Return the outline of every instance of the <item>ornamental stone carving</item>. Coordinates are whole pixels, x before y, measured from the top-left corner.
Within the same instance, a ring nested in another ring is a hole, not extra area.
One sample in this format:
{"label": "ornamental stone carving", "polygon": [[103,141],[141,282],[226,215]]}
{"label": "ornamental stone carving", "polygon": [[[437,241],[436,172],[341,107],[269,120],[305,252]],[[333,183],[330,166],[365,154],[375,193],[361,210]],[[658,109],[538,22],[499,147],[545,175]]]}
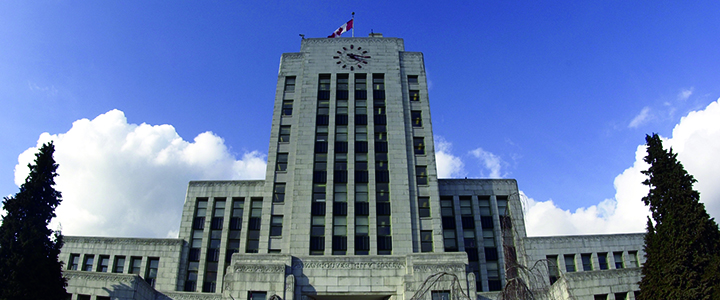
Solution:
{"label": "ornamental stone carving", "polygon": [[285,268],[284,266],[280,266],[278,265],[274,266],[270,265],[271,266],[261,265],[237,265],[234,269],[235,272],[240,272],[263,273],[277,273],[284,272]]}
{"label": "ornamental stone carving", "polygon": [[413,271],[418,272],[430,272],[434,273],[441,272],[465,272],[465,266],[458,264],[454,264],[450,265],[413,265]]}
{"label": "ornamental stone carving", "polygon": [[293,264],[293,269],[370,269],[374,270],[381,269],[400,269],[405,268],[405,264],[397,262],[297,262]]}

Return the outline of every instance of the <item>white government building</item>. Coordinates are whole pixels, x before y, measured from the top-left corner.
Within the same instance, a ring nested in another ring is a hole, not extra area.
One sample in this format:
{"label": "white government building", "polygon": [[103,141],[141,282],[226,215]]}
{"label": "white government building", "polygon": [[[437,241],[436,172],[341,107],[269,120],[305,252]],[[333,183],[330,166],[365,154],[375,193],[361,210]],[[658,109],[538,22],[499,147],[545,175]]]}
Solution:
{"label": "white government building", "polygon": [[527,286],[538,299],[635,299],[643,256],[643,234],[527,237],[517,182],[511,179],[438,179],[425,68],[422,52],[406,52],[401,38],[387,38],[375,33],[366,38],[303,38],[300,52],[282,54],[278,76],[265,180],[225,181],[191,181],[188,186],[178,239],[163,239],[66,236],[61,255],[73,300],[136,299],[272,299],[293,300],[528,299],[512,294]]}

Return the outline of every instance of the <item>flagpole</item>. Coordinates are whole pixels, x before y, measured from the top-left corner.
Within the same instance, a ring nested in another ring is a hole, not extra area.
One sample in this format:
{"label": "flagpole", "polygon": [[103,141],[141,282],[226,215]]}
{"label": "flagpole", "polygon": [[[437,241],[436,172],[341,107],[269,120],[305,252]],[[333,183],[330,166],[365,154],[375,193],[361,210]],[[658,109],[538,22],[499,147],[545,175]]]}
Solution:
{"label": "flagpole", "polygon": [[352,37],[354,37],[354,27],[355,29],[354,18],[355,12],[352,12],[353,27],[352,28]]}

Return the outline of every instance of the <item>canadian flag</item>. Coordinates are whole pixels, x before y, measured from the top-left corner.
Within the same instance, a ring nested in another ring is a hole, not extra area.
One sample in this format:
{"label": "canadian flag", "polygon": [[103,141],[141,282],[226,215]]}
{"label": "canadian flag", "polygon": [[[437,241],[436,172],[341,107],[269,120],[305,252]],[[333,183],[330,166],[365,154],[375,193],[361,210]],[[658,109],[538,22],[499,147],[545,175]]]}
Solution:
{"label": "canadian flag", "polygon": [[353,28],[353,19],[349,20],[349,21],[342,25],[334,32],[330,35],[329,34],[328,38],[332,38],[339,37],[344,33]]}

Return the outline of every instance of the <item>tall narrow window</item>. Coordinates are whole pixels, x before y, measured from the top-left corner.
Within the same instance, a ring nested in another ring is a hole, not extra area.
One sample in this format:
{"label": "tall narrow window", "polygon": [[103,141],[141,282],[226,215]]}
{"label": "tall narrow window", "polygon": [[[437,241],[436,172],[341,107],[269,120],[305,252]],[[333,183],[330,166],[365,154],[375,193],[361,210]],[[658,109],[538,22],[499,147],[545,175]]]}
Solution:
{"label": "tall narrow window", "polygon": [[590,271],[592,270],[591,255],[592,254],[581,254],[581,258],[583,267],[583,271]]}
{"label": "tall narrow window", "polygon": [[615,269],[620,269],[624,268],[623,258],[622,256],[622,252],[615,252],[613,253],[615,264]]}
{"label": "tall narrow window", "polygon": [[283,171],[281,172],[287,171],[288,161],[288,153],[278,153],[277,156],[277,163],[276,171]]}
{"label": "tall narrow window", "polygon": [[336,99],[339,100],[347,100],[348,98],[348,84],[349,78],[348,74],[338,74],[337,76],[336,91]]}
{"label": "tall narrow window", "polygon": [[408,83],[409,91],[410,101],[419,101],[419,87],[418,76],[416,75],[408,75],[407,80],[408,78]]}
{"label": "tall narrow window", "polygon": [[290,142],[291,126],[289,125],[281,125],[280,127],[279,142],[284,142],[282,143]]}
{"label": "tall narrow window", "polygon": [[412,126],[415,127],[421,127],[423,126],[422,119],[422,112],[420,111],[411,111],[411,116]]}
{"label": "tall narrow window", "polygon": [[251,208],[249,220],[249,224],[246,247],[246,253],[258,253],[259,249],[259,244],[261,224],[263,198],[251,198]]}
{"label": "tall narrow window", "polygon": [[150,284],[150,286],[154,288],[158,273],[159,265],[159,258],[155,257],[152,257],[148,259],[147,269],[145,274],[145,278],[146,282]]}
{"label": "tall narrow window", "polygon": [[283,216],[281,215],[274,215],[271,217],[271,221],[270,236],[277,237],[282,236]]}
{"label": "tall narrow window", "polygon": [[630,251],[628,252],[629,262],[629,267],[633,268],[638,267],[640,267],[638,261],[637,251]]}
{"label": "tall narrow window", "polygon": [[430,230],[422,230],[421,233],[421,252],[433,252],[433,248],[432,231]]}
{"label": "tall narrow window", "polygon": [[284,202],[286,185],[285,183],[275,183],[274,190],[273,202],[279,203]]}
{"label": "tall narrow window", "polygon": [[77,270],[79,269],[80,259],[80,254],[71,254],[70,257],[68,265],[68,270]]}
{"label": "tall narrow window", "polygon": [[575,255],[573,254],[566,254],[568,255],[564,255],[565,266],[566,268],[566,272],[575,272],[576,270],[575,263],[574,258],[575,260]]}
{"label": "tall narrow window", "polygon": [[431,216],[430,209],[430,202],[429,197],[418,197],[419,215],[421,217],[429,217]]}
{"label": "tall narrow window", "polygon": [[370,247],[369,232],[369,219],[367,215],[360,216],[355,216],[355,255],[368,255]]}
{"label": "tall narrow window", "polygon": [[452,196],[441,196],[440,202],[441,208],[442,223],[443,229],[444,247],[446,252],[454,252],[458,251],[457,239],[456,232],[456,227],[454,215],[453,199]]}
{"label": "tall narrow window", "polygon": [[285,86],[284,91],[288,93],[294,93],[295,90],[296,78],[295,76],[287,76],[285,82]]}
{"label": "tall narrow window", "polygon": [[414,153],[417,155],[424,155],[425,153],[425,147],[424,138],[422,137],[414,137],[413,139],[414,149]]}
{"label": "tall narrow window", "polygon": [[313,215],[311,221],[310,255],[322,255],[325,249],[324,245],[325,215]]}
{"label": "tall narrow window", "polygon": [[549,277],[550,283],[551,285],[556,282],[559,278],[558,260],[558,256],[557,255],[553,255],[551,256],[546,256],[548,268]]}
{"label": "tall narrow window", "polygon": [[101,255],[99,258],[99,263],[97,269],[98,272],[108,272],[109,262],[110,259],[109,256],[105,255]]}
{"label": "tall narrow window", "polygon": [[92,271],[92,269],[94,262],[94,255],[90,254],[86,254],[84,258],[84,260],[82,270],[85,271]]}
{"label": "tall narrow window", "polygon": [[233,205],[231,214],[230,225],[228,236],[227,248],[225,260],[225,267],[227,267],[231,261],[232,254],[239,252],[240,246],[240,240],[243,214],[244,210],[244,198],[240,197],[233,197],[232,199]]}
{"label": "tall narrow window", "polygon": [[282,106],[282,115],[285,116],[291,116],[293,111],[293,100],[284,100]]}
{"label": "tall narrow window", "polygon": [[142,257],[131,257],[130,266],[130,273],[133,274],[140,275],[141,273],[141,269]]}
{"label": "tall narrow window", "polygon": [[604,270],[608,269],[607,254],[608,253],[598,253],[598,260],[599,264],[598,266],[600,270]]}
{"label": "tall narrow window", "polygon": [[416,166],[416,174],[417,184],[420,185],[428,185],[427,171],[427,167],[425,166]]}
{"label": "tall narrow window", "polygon": [[319,75],[318,96],[318,100],[329,100],[330,98],[330,74],[321,74]]}
{"label": "tall narrow window", "polygon": [[366,74],[355,74],[355,97],[356,101],[359,100],[363,100],[367,99],[367,79]]}
{"label": "tall narrow window", "polygon": [[125,260],[125,256],[115,256],[113,268],[113,273],[123,273],[124,271]]}

